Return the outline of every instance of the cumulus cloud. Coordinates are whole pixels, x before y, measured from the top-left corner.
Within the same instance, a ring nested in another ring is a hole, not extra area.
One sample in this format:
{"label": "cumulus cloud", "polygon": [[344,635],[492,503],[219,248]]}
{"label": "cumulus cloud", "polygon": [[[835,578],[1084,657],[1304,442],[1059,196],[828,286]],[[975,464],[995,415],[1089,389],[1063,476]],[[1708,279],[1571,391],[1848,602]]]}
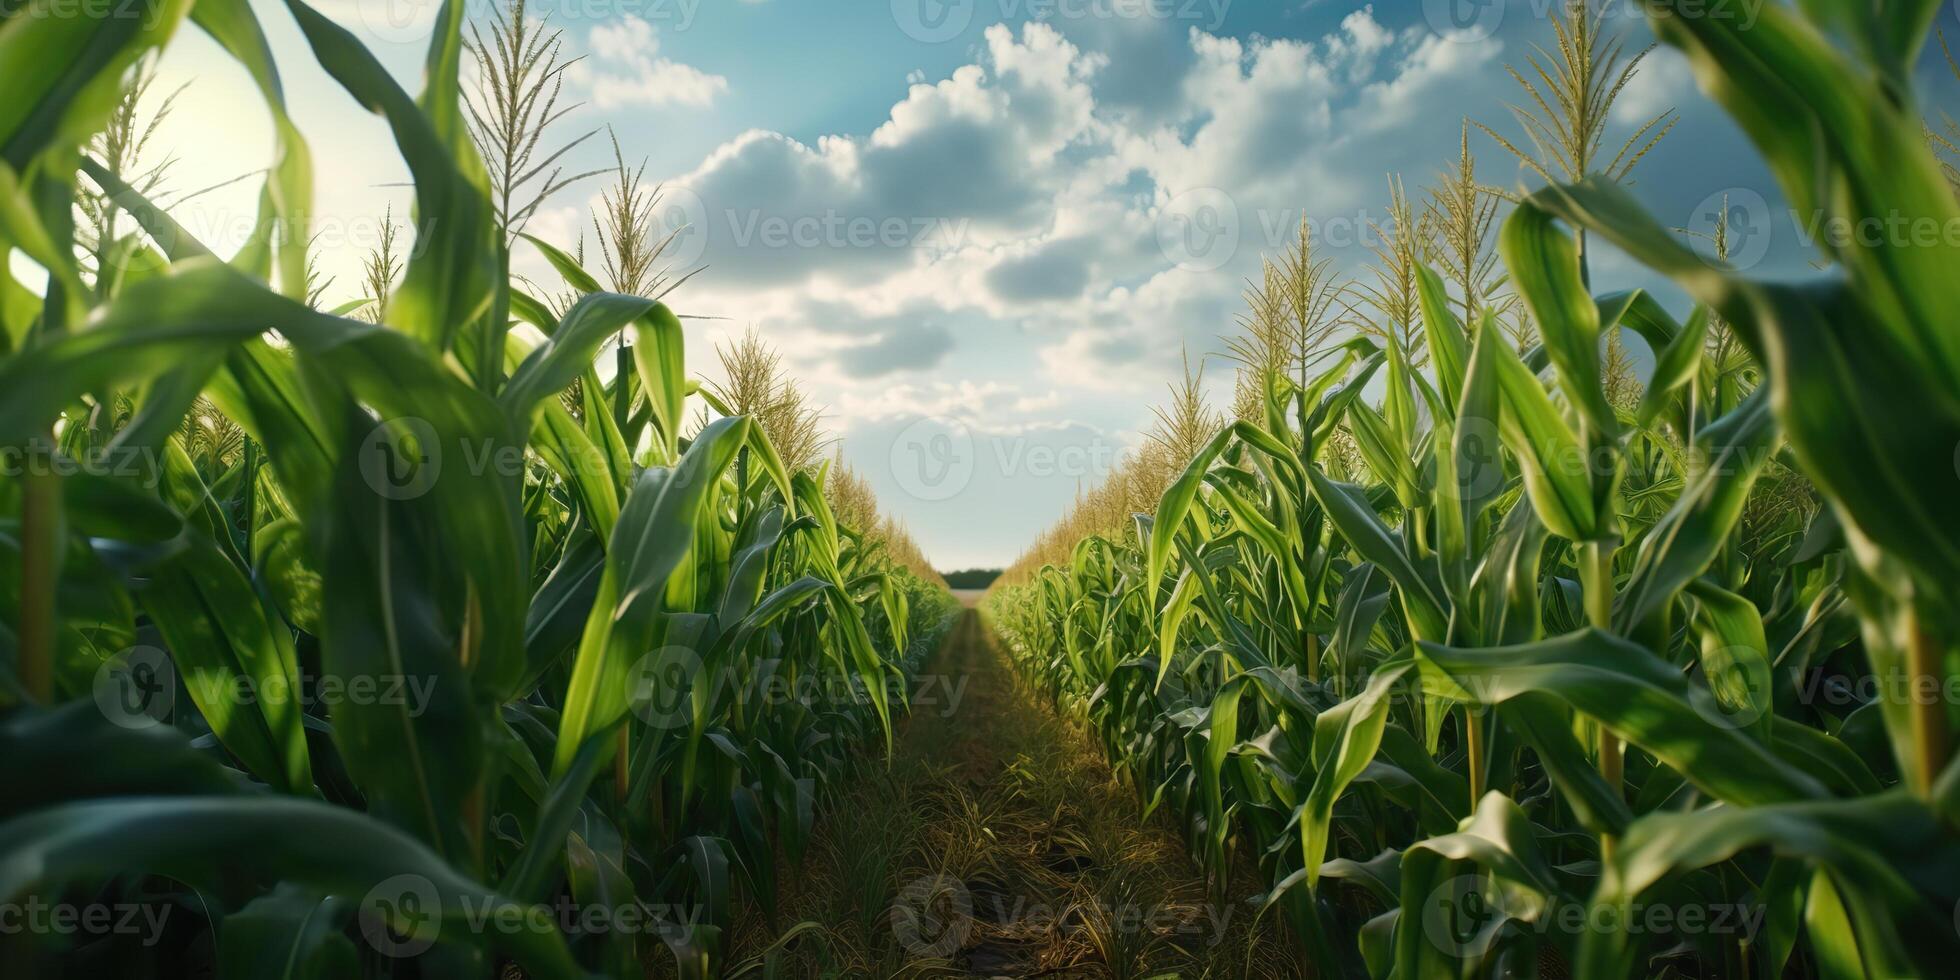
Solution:
{"label": "cumulus cloud", "polygon": [[1089,283],[1099,243],[1089,237],[1076,237],[1049,242],[1002,260],[987,272],[987,284],[996,296],[1009,302],[1071,299],[1080,295]]}
{"label": "cumulus cloud", "polygon": [[567,77],[590,88],[594,105],[602,110],[636,105],[704,107],[729,90],[728,79],[660,55],[659,29],[643,18],[629,14],[619,20],[593,27],[586,38],[592,58],[571,65]]}
{"label": "cumulus cloud", "polygon": [[[1466,109],[1500,124],[1512,84],[1499,67],[1516,35],[1444,39],[1418,25],[1390,27],[1370,5],[1350,12],[1322,35],[1303,38],[1224,35],[1186,24],[1093,20],[989,27],[973,59],[935,79],[911,72],[904,94],[871,132],[800,139],[760,130],[733,138],[671,184],[690,197],[704,274],[688,287],[694,308],[763,324],[787,349],[804,348],[798,366],[833,407],[833,423],[843,432],[910,414],[985,416],[996,425],[1032,425],[1055,415],[1086,420],[1109,433],[1134,429],[1187,350],[1200,357],[1215,353],[1243,310],[1241,291],[1265,258],[1290,244],[1304,215],[1341,271],[1355,273],[1371,260],[1369,225],[1386,221],[1388,175],[1401,174],[1416,194],[1454,156]],[[1195,267],[1178,254],[1192,229],[1218,237],[1213,260]],[[1486,146],[1484,175],[1493,184],[1510,184],[1514,164]],[[974,380],[937,386],[920,381],[928,369]],[[1671,93],[1669,81],[1629,93],[1635,102]],[[1191,196],[1218,201],[1192,225]],[[1210,377],[1221,398],[1231,382],[1222,365]]]}
{"label": "cumulus cloud", "polygon": [[896,276],[920,273],[964,249],[1040,234],[1053,219],[1055,197],[1067,186],[1066,168],[1055,165],[1060,154],[1084,142],[1096,124],[1087,80],[1101,64],[1043,25],[1028,25],[1018,35],[998,25],[988,29],[983,62],[960,67],[940,82],[912,84],[885,121],[865,137],[825,136],[810,144],[765,130],[747,133],[724,145],[675,183],[683,190],[697,249],[715,282],[746,287],[798,287],[817,291],[891,283]]}
{"label": "cumulus cloud", "polygon": [[1002,410],[1019,403],[1026,397],[1018,387],[995,381],[928,381],[882,386],[859,392],[844,392],[836,407],[840,418],[853,422],[870,422],[922,417],[950,419],[968,425],[984,425],[991,419],[998,420]]}
{"label": "cumulus cloud", "polygon": [[1638,126],[1657,115],[1679,106],[1694,96],[1694,85],[1692,71],[1685,56],[1674,48],[1658,47],[1647,54],[1639,72],[1623,90],[1611,113],[1612,121],[1621,125]]}
{"label": "cumulus cloud", "polygon": [[939,364],[954,345],[953,335],[943,324],[927,322],[892,330],[869,341],[847,347],[838,354],[837,360],[841,368],[853,378],[874,379],[900,371],[930,368]]}

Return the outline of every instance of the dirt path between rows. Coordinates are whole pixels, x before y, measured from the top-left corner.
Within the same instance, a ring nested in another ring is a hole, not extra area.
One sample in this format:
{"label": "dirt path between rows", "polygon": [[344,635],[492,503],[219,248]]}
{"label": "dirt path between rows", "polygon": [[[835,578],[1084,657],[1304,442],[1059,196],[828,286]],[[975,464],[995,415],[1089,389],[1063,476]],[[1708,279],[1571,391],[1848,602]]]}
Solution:
{"label": "dirt path between rows", "polygon": [[1257,923],[1245,898],[1256,889],[1249,874],[1228,903],[1209,903],[1204,880],[1165,816],[1145,820],[1133,789],[1115,780],[1087,733],[1065,722],[1017,679],[972,609],[963,611],[944,648],[913,686],[913,711],[902,725],[889,767],[874,757],[823,812],[810,855],[788,878],[781,921],[817,923],[769,954],[749,956],[755,976],[918,977],[1291,977],[1295,955],[1272,917]]}

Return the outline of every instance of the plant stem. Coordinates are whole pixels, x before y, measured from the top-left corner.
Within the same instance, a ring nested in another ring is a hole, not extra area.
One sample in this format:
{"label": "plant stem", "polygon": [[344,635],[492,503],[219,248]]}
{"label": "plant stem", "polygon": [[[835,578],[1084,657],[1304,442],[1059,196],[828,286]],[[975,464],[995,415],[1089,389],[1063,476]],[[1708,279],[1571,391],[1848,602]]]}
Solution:
{"label": "plant stem", "polygon": [[[630,378],[635,366],[632,357],[632,345],[622,342],[615,351],[614,407],[615,425],[623,431],[627,425],[630,414],[631,398]],[[633,449],[629,446],[629,452]]]}
{"label": "plant stem", "polygon": [[630,744],[628,726],[622,725],[615,736],[616,742],[614,765],[615,799],[622,801],[627,800],[630,784],[629,760],[630,756]]}
{"label": "plant stem", "polygon": [[1484,720],[1481,706],[1468,703],[1465,707],[1465,739],[1468,767],[1469,812],[1474,814],[1477,804],[1484,792],[1487,775],[1485,771]]}
{"label": "plant stem", "polygon": [[[19,656],[18,670],[21,683],[29,698],[41,704],[51,703],[53,693],[52,666],[55,637],[55,601],[62,516],[60,479],[54,472],[30,459],[24,476],[22,503]],[[52,434],[38,437],[53,446]]]}
{"label": "plant stem", "polygon": [[1588,625],[1596,629],[1605,630],[1610,629],[1613,594],[1612,565],[1614,546],[1610,541],[1591,541],[1582,543],[1579,555],[1581,582]]}
{"label": "plant stem", "polygon": [[1937,693],[1942,690],[1942,645],[1936,635],[1926,627],[1915,604],[1910,610],[1907,661],[1909,680],[1910,727],[1914,743],[1914,785],[1919,794],[1929,797],[1947,763],[1951,742],[1945,702]]}
{"label": "plant stem", "polygon": [[256,474],[258,467],[258,453],[256,441],[248,436],[245,440],[243,456],[244,479],[243,484],[244,501],[243,508],[244,552],[248,561],[256,562],[257,558],[254,541],[257,528],[256,519],[257,498],[256,485]]}
{"label": "plant stem", "polygon": [[1582,283],[1589,288],[1591,284],[1589,261],[1587,250],[1587,231],[1583,228],[1578,228],[1575,234],[1575,243],[1581,279]]}
{"label": "plant stem", "polygon": [[[1612,563],[1615,546],[1611,540],[1581,542],[1578,560],[1585,607],[1589,626],[1605,631],[1610,628],[1613,593]],[[1623,796],[1623,763],[1620,739],[1601,724],[1598,733],[1598,766],[1602,779],[1616,796]],[[1610,859],[1615,840],[1608,835],[1601,838],[1601,860]]]}

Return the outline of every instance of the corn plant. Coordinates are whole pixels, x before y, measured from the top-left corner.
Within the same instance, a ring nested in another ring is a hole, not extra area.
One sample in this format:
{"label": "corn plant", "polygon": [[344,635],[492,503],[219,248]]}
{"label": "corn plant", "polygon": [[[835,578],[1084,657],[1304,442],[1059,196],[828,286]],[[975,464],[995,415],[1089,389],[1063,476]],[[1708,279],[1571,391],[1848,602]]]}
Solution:
{"label": "corn plant", "polygon": [[[494,975],[513,963],[528,976],[636,975],[661,946],[684,976],[718,973],[735,894],[773,910],[777,853],[799,856],[827,786],[855,751],[889,738],[902,684],[950,621],[950,596],[832,515],[821,469],[786,465],[753,419],[723,411],[688,373],[681,320],[658,299],[604,291],[570,255],[539,243],[578,298],[559,316],[508,282],[505,229],[459,97],[463,5],[443,5],[428,53],[425,91],[411,98],[350,34],[299,0],[285,6],[326,73],[387,123],[414,179],[417,248],[378,284],[365,321],[313,309],[307,252],[312,170],[254,10],[233,0],[164,4],[155,19],[6,15],[0,76],[16,97],[0,128],[0,244],[49,270],[41,293],[0,272],[0,440],[22,473],[0,490],[0,763],[10,790],[0,809],[0,902],[149,901],[194,911],[179,940],[208,933],[218,975]],[[223,262],[89,149],[123,97],[124,73],[190,21],[245,67],[273,116],[278,145],[250,243]],[[112,969],[122,976],[180,972],[169,946],[10,933],[0,943],[9,976]],[[128,258],[118,274],[83,284],[69,202],[84,185],[141,229],[90,249]],[[565,930],[549,908],[686,908],[654,929]],[[602,382],[593,360],[618,337],[626,369]],[[690,429],[689,402],[699,397],[709,419]]]}
{"label": "corn plant", "polygon": [[[1407,323],[1387,323],[1326,354],[1313,377],[1262,376],[1264,413],[1243,410],[1195,455],[1133,531],[1092,536],[989,597],[987,613],[1026,671],[1097,729],[1114,763],[1183,824],[1195,855],[1222,879],[1237,852],[1258,863],[1271,885],[1264,904],[1290,918],[1315,973],[1410,977],[1510,975],[1923,976],[1943,974],[1959,950],[1950,697],[1953,640],[1946,538],[1956,425],[1938,296],[1950,288],[1951,243],[1846,238],[1827,250],[1830,272],[1801,286],[1751,280],[1680,242],[1601,175],[1522,199],[1498,234],[1505,276],[1543,341],[1523,350],[1428,268],[1414,272],[1426,371],[1413,367]],[[1704,84],[1756,140],[1795,206],[1851,227],[1888,215],[1950,228],[1956,200],[1922,137],[1907,81],[1937,4],[1767,6],[1753,27],[1646,0],[1663,40],[1686,51]],[[1577,231],[1599,236],[1677,280],[1699,303],[1681,320],[1644,293],[1591,294]],[[1629,330],[1654,352],[1654,371],[1636,397],[1615,389],[1601,344]],[[1654,928],[1647,911],[1732,906],[1759,917],[1742,930]],[[1330,444],[1346,431],[1362,461],[1359,481],[1328,476]],[[1839,703],[1812,695],[1819,679],[1867,689]]]}

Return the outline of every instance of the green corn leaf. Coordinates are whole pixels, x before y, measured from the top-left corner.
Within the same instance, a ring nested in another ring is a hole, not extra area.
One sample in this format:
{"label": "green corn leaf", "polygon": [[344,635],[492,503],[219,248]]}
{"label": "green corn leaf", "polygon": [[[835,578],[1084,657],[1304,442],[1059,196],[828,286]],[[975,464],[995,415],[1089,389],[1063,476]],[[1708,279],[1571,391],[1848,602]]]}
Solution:
{"label": "green corn leaf", "polygon": [[1345,412],[1348,404],[1361,393],[1386,360],[1387,354],[1366,338],[1356,338],[1343,346],[1341,360],[1331,369],[1323,373],[1298,395],[1302,413],[1306,415],[1304,429],[1313,433],[1311,445],[1321,446]]}
{"label": "green corn leaf", "polygon": [[1514,731],[1530,746],[1582,826],[1598,835],[1621,834],[1634,817],[1621,792],[1608,785],[1598,773],[1596,763],[1574,735],[1572,712],[1557,695],[1547,692],[1525,692],[1511,698],[1496,709],[1507,730]]}
{"label": "green corn leaf", "polygon": [[1694,627],[1700,636],[1700,668],[1722,716],[1753,734],[1761,743],[1771,744],[1774,715],[1772,671],[1761,616],[1754,604],[1740,596],[1705,582],[1691,583],[1687,590],[1695,599]]}
{"label": "green corn leaf", "polygon": [[551,778],[563,779],[585,739],[615,723],[627,710],[628,677],[634,658],[647,653],[669,575],[679,566],[693,544],[697,512],[711,485],[721,478],[746,436],[749,419],[735,416],[710,423],[673,469],[648,469],[641,474],[623,508],[608,551],[607,563],[577,655],[561,718]]}
{"label": "green corn leaf", "polygon": [[796,496],[792,480],[788,470],[763,427],[757,426],[751,429],[749,449],[753,452],[753,459],[768,477],[780,495],[790,517],[796,516]]}
{"label": "green corn leaf", "polygon": [[1461,604],[1468,596],[1473,531],[1477,529],[1485,510],[1505,487],[1506,480],[1501,453],[1502,394],[1499,389],[1493,348],[1504,341],[1487,315],[1475,339],[1452,419],[1438,421],[1434,443],[1439,559],[1451,597]]}
{"label": "green corn leaf", "polygon": [[1397,537],[1384,526],[1359,489],[1329,479],[1316,468],[1310,468],[1309,475],[1315,498],[1321,502],[1330,521],[1355,550],[1384,573],[1396,584],[1412,629],[1419,636],[1443,637],[1447,632],[1447,619],[1442,601],[1429,580],[1408,557]]}
{"label": "green corn leaf", "polygon": [[1239,421],[1232,425],[1231,430],[1237,438],[1247,446],[1280,465],[1284,474],[1296,482],[1301,474],[1299,453],[1287,446],[1273,433],[1245,421]]}
{"label": "green corn leaf", "polygon": [[1146,597],[1153,597],[1161,581],[1178,534],[1184,523],[1203,483],[1204,475],[1213,460],[1234,435],[1230,428],[1220,431],[1201,449],[1165,491],[1157,507],[1148,543],[1148,562],[1145,579]]}
{"label": "green corn leaf", "polygon": [[[537,408],[538,418],[534,424],[531,446],[560,477],[578,500],[582,512],[602,542],[608,541],[617,521],[620,503],[611,454],[595,445],[583,427],[561,405],[547,399]],[[588,412],[588,424],[594,417]],[[600,412],[600,419],[609,418]]]}
{"label": "green corn leaf", "polygon": [[[435,496],[394,500],[377,492],[360,460],[361,437],[349,437],[329,499],[331,509],[309,527],[323,580],[321,653],[323,675],[351,693],[331,709],[334,741],[351,777],[360,785],[371,813],[413,833],[452,860],[461,862],[471,851],[466,802],[478,791],[485,755],[471,680],[448,616],[482,617],[467,594],[457,608],[438,563],[453,559],[428,553],[419,540],[439,518],[429,512]],[[348,430],[359,431],[367,416],[348,405]],[[377,693],[354,697],[363,688]]]}
{"label": "green corn leaf", "polygon": [[[1388,369],[1385,379],[1386,392],[1383,405],[1383,416],[1392,440],[1391,445],[1403,459],[1413,454],[1416,437],[1416,404],[1411,388],[1415,384],[1427,384],[1410,369],[1407,353],[1399,340],[1391,338],[1388,348]],[[1432,396],[1428,401],[1433,407],[1438,400]]]}
{"label": "green corn leaf", "polygon": [[[626,908],[639,906],[642,902],[632,880],[611,855],[595,851],[578,832],[573,832],[566,837],[567,884],[575,901],[586,907]],[[607,975],[629,975],[642,967],[633,937],[613,929],[607,933],[605,968]]]}
{"label": "green corn leaf", "polygon": [[1418,290],[1427,345],[1435,364],[1440,393],[1446,405],[1453,408],[1461,402],[1472,355],[1473,340],[1465,334],[1465,326],[1452,311],[1447,289],[1441,277],[1431,268],[1424,266],[1418,269]]}
{"label": "green corn leaf", "polygon": [[1156,684],[1160,689],[1174,662],[1177,647],[1177,639],[1182,625],[1192,611],[1200,592],[1198,577],[1192,570],[1187,569],[1180,576],[1159,618],[1159,646]]}
{"label": "green corn leaf", "polygon": [[[12,902],[49,885],[135,873],[157,874],[189,882],[215,883],[216,869],[231,866],[239,854],[250,854],[259,872],[358,902],[380,896],[381,902],[363,912],[387,916],[398,935],[414,939],[449,937],[468,943],[490,941],[538,977],[582,978],[556,929],[471,930],[468,915],[481,910],[534,922],[533,913],[458,873],[421,843],[381,823],[344,808],[298,799],[128,797],[53,806],[0,824],[0,895]],[[399,900],[407,895],[427,902],[417,908]]]}
{"label": "green corn leaf", "polygon": [[559,322],[545,343],[534,349],[511,377],[498,399],[515,418],[525,418],[539,401],[563,390],[588,370],[601,345],[653,308],[652,301],[610,293],[592,293],[582,296]]}
{"label": "green corn leaf", "polygon": [[43,428],[80,393],[150,379],[183,361],[226,350],[260,334],[269,326],[262,307],[236,292],[234,285],[245,280],[212,260],[181,264],[165,277],[141,283],[92,316],[87,329],[59,334],[19,351],[0,365],[0,444],[22,444]]}
{"label": "green corn leaf", "polygon": [[1706,307],[1698,306],[1686,325],[1665,347],[1657,348],[1655,367],[1636,413],[1637,425],[1648,425],[1670,406],[1677,391],[1694,383],[1704,358],[1709,315]]}
{"label": "green corn leaf", "polygon": [[[450,351],[462,329],[489,314],[502,275],[499,233],[493,221],[481,165],[454,115],[454,49],[460,46],[461,0],[444,0],[430,47],[438,70],[430,79],[430,116],[403,92],[376,58],[353,35],[300,0],[286,1],[321,66],[362,106],[384,117],[415,182],[417,231],[415,252],[407,261],[402,281],[388,302],[389,321],[440,354]],[[501,337],[489,349],[501,356]]]}
{"label": "green corn leaf", "polygon": [[142,16],[111,15],[101,10],[22,10],[9,17],[0,33],[0,85],[10,94],[7,107],[0,110],[0,160],[14,173],[23,173],[43,153],[70,153],[103,127],[121,96],[123,74],[149,51],[165,44],[191,9],[192,3],[175,0],[142,9]]}
{"label": "green corn leaf", "polygon": [[519,233],[519,236],[534,246],[573,289],[581,293],[596,293],[605,291],[601,285],[571,256],[555,246],[527,233]]}
{"label": "green corn leaf", "polygon": [[327,980],[331,977],[357,975],[359,968],[356,946],[342,933],[353,910],[349,902],[290,885],[280,885],[267,895],[254,900],[222,920],[224,941],[219,947],[218,977],[241,980],[270,977],[279,980]]}
{"label": "green corn leaf", "polygon": [[[252,272],[275,257],[278,264],[278,284],[284,296],[304,302],[308,291],[307,258],[310,230],[305,226],[313,203],[313,169],[309,148],[289,113],[281,80],[261,26],[247,0],[199,0],[191,10],[192,20],[246,69],[272,117],[274,131],[273,164],[268,172],[254,228],[233,264]],[[157,237],[168,255],[180,237]]]}
{"label": "green corn leaf", "polygon": [[1675,504],[1643,538],[1631,576],[1616,600],[1615,619],[1617,628],[1624,633],[1665,609],[1686,584],[1701,575],[1729,537],[1758,475],[1775,446],[1777,427],[1769,409],[1768,391],[1760,389],[1733,412],[1696,434],[1694,461]]}
{"label": "green corn leaf", "polygon": [[[719,627],[725,631],[746,617],[760,597],[771,554],[784,535],[784,508],[778,505],[774,505],[752,513],[741,529],[741,535],[731,559],[727,582],[716,616]],[[751,436],[761,427],[752,427]]]}
{"label": "green corn leaf", "polygon": [[1887,333],[1860,330],[1854,338],[1851,324],[1890,322],[1833,282],[1795,286],[1749,282],[1717,270],[1675,240],[1620,189],[1590,183],[1542,191],[1546,206],[1596,232],[1650,266],[1676,279],[1728,321],[1754,348],[1770,374],[1776,417],[1803,467],[1867,539],[1936,581],[1960,579],[1960,512],[1960,498],[1950,493],[1952,447],[1960,442],[1960,408],[1950,397],[1960,375],[1941,375],[1936,353],[1909,350]]}
{"label": "green corn leaf", "polygon": [[[630,454],[625,435],[617,425],[613,413],[607,409],[605,388],[600,384],[596,371],[587,369],[581,388],[584,427],[587,438],[600,454],[600,460],[611,477],[616,494],[623,496],[629,488],[636,472],[636,466]],[[615,389],[621,383],[616,378]]]}
{"label": "green corn leaf", "polygon": [[1517,208],[1503,226],[1499,248],[1512,275],[1512,280],[1545,340],[1545,348],[1557,370],[1560,386],[1592,430],[1612,438],[1620,429],[1614,410],[1606,399],[1599,366],[1599,339],[1603,325],[1598,307],[1586,290],[1573,238],[1555,228],[1551,213],[1528,203]]}
{"label": "green corn leaf", "polygon": [[1378,666],[1364,691],[1322,714],[1314,720],[1313,751],[1314,781],[1301,805],[1299,817],[1303,862],[1309,887],[1316,886],[1326,854],[1334,807],[1345,790],[1373,759],[1381,742],[1395,686],[1413,665],[1407,659]]}
{"label": "green corn leaf", "polygon": [[556,326],[557,320],[545,303],[530,295],[526,291],[513,287],[508,290],[511,312],[513,316],[531,325],[549,336]]}
{"label": "green corn leaf", "polygon": [[[1486,795],[1459,832],[1415,842],[1403,854],[1400,878],[1403,919],[1393,941],[1397,977],[1456,977],[1474,969],[1492,947],[1502,941],[1500,932],[1512,919],[1524,923],[1527,936],[1536,931],[1531,924],[1549,913],[1556,901],[1567,901],[1552,868],[1538,846],[1533,825],[1514,801],[1494,791]],[[1465,861],[1485,873],[1478,876],[1457,873]]]}
{"label": "green corn leaf", "polygon": [[[1897,789],[1875,797],[1744,807],[1716,807],[1685,813],[1657,813],[1639,819],[1629,829],[1603,873],[1593,904],[1623,911],[1649,889],[1671,875],[1724,862],[1748,848],[1767,847],[1777,854],[1817,862],[1831,872],[1860,938],[1857,946],[1880,976],[1938,974],[1960,949],[1949,922],[1960,852],[1952,846],[1929,810]],[[1577,970],[1586,976],[1628,976],[1627,935],[1611,930],[1590,930],[1583,939]]]}
{"label": "green corn leaf", "polygon": [[1552,402],[1536,376],[1507,344],[1497,343],[1490,345],[1504,405],[1502,436],[1519,461],[1531,503],[1548,529],[1573,541],[1589,541],[1609,531],[1601,525],[1594,495],[1591,458]]}
{"label": "green corn leaf", "polygon": [[[269,617],[250,581],[209,536],[212,528],[186,530],[187,546],[153,570],[148,586],[139,592],[144,608],[163,635],[188,692],[216,736],[259,777],[288,794],[312,794],[313,782],[303,729],[300,673],[290,634]],[[208,493],[174,442],[166,454],[168,479],[185,493]]]}
{"label": "green corn leaf", "polygon": [[1215,473],[1205,481],[1213,488],[1213,497],[1230,513],[1235,524],[1255,540],[1277,561],[1286,595],[1295,609],[1304,612],[1312,607],[1303,575],[1293,557],[1293,549],[1284,532],[1232,487],[1228,480]]}
{"label": "green corn leaf", "polygon": [[79,321],[83,314],[81,299],[87,293],[72,259],[55,245],[53,236],[34,209],[32,197],[22,185],[14,169],[0,160],[0,239],[43,266],[62,285],[68,306],[66,317],[71,321]]}
{"label": "green corn leaf", "polygon": [[1634,745],[1642,747],[1708,794],[1731,803],[1754,805],[1824,796],[1823,786],[1777,758],[1765,747],[1725,721],[1710,720],[1720,712],[1693,707],[1685,680],[1677,671],[1645,649],[1595,629],[1524,645],[1472,650],[1454,649],[1427,642],[1420,643],[1426,680],[1453,699],[1482,704],[1500,704],[1536,690],[1552,693]]}
{"label": "green corn leaf", "polygon": [[[1899,970],[1902,964],[1891,963],[1892,969],[1876,974],[1870,973],[1859,948],[1856,926],[1827,870],[1820,869],[1813,874],[1805,909],[1804,927],[1812,939],[1819,975],[1827,980],[1861,980],[1871,975],[1905,974]],[[1883,970],[1886,964],[1873,964]]]}
{"label": "green corn leaf", "polygon": [[596,533],[580,529],[544,582],[539,586],[528,607],[524,633],[527,664],[525,687],[534,687],[543,675],[579,646],[584,628],[597,597],[607,564],[604,540]]}
{"label": "green corn leaf", "polygon": [[1342,858],[1330,860],[1322,864],[1320,873],[1323,877],[1356,883],[1385,904],[1393,906],[1399,902],[1401,852],[1394,850],[1386,850],[1366,862]]}
{"label": "green corn leaf", "polygon": [[220,765],[210,754],[192,748],[188,739],[174,728],[163,726],[136,728],[111,724],[92,697],[45,709],[16,709],[0,720],[0,740],[10,751],[0,754],[0,777],[15,789],[0,799],[0,819],[11,819],[68,802],[117,797],[216,796],[247,791],[251,784],[237,770]]}
{"label": "green corn leaf", "polygon": [[1225,796],[1224,774],[1230,752],[1237,745],[1241,698],[1246,682],[1239,677],[1224,684],[1212,698],[1207,718],[1208,725],[1204,751],[1198,774],[1206,816],[1205,861],[1221,891],[1226,880],[1225,846],[1231,827]]}
{"label": "green corn leaf", "polygon": [[524,901],[542,902],[549,898],[545,891],[552,883],[551,876],[565,856],[565,842],[585,801],[587,789],[609,758],[618,722],[600,730],[579,746],[573,762],[563,775],[554,779],[539,809],[531,836],[516,862],[501,882],[500,891]]}
{"label": "green corn leaf", "polygon": [[1417,495],[1417,479],[1414,466],[1409,457],[1410,445],[1400,437],[1397,428],[1366,404],[1357,400],[1349,406],[1348,413],[1355,441],[1370,469],[1384,480],[1394,493],[1397,501],[1406,510],[1422,505]]}
{"label": "green corn leaf", "polygon": [[656,303],[652,310],[637,321],[632,352],[641,382],[653,407],[653,421],[665,448],[665,458],[672,458],[677,451],[688,381],[685,370],[683,333],[680,322],[666,306]]}

